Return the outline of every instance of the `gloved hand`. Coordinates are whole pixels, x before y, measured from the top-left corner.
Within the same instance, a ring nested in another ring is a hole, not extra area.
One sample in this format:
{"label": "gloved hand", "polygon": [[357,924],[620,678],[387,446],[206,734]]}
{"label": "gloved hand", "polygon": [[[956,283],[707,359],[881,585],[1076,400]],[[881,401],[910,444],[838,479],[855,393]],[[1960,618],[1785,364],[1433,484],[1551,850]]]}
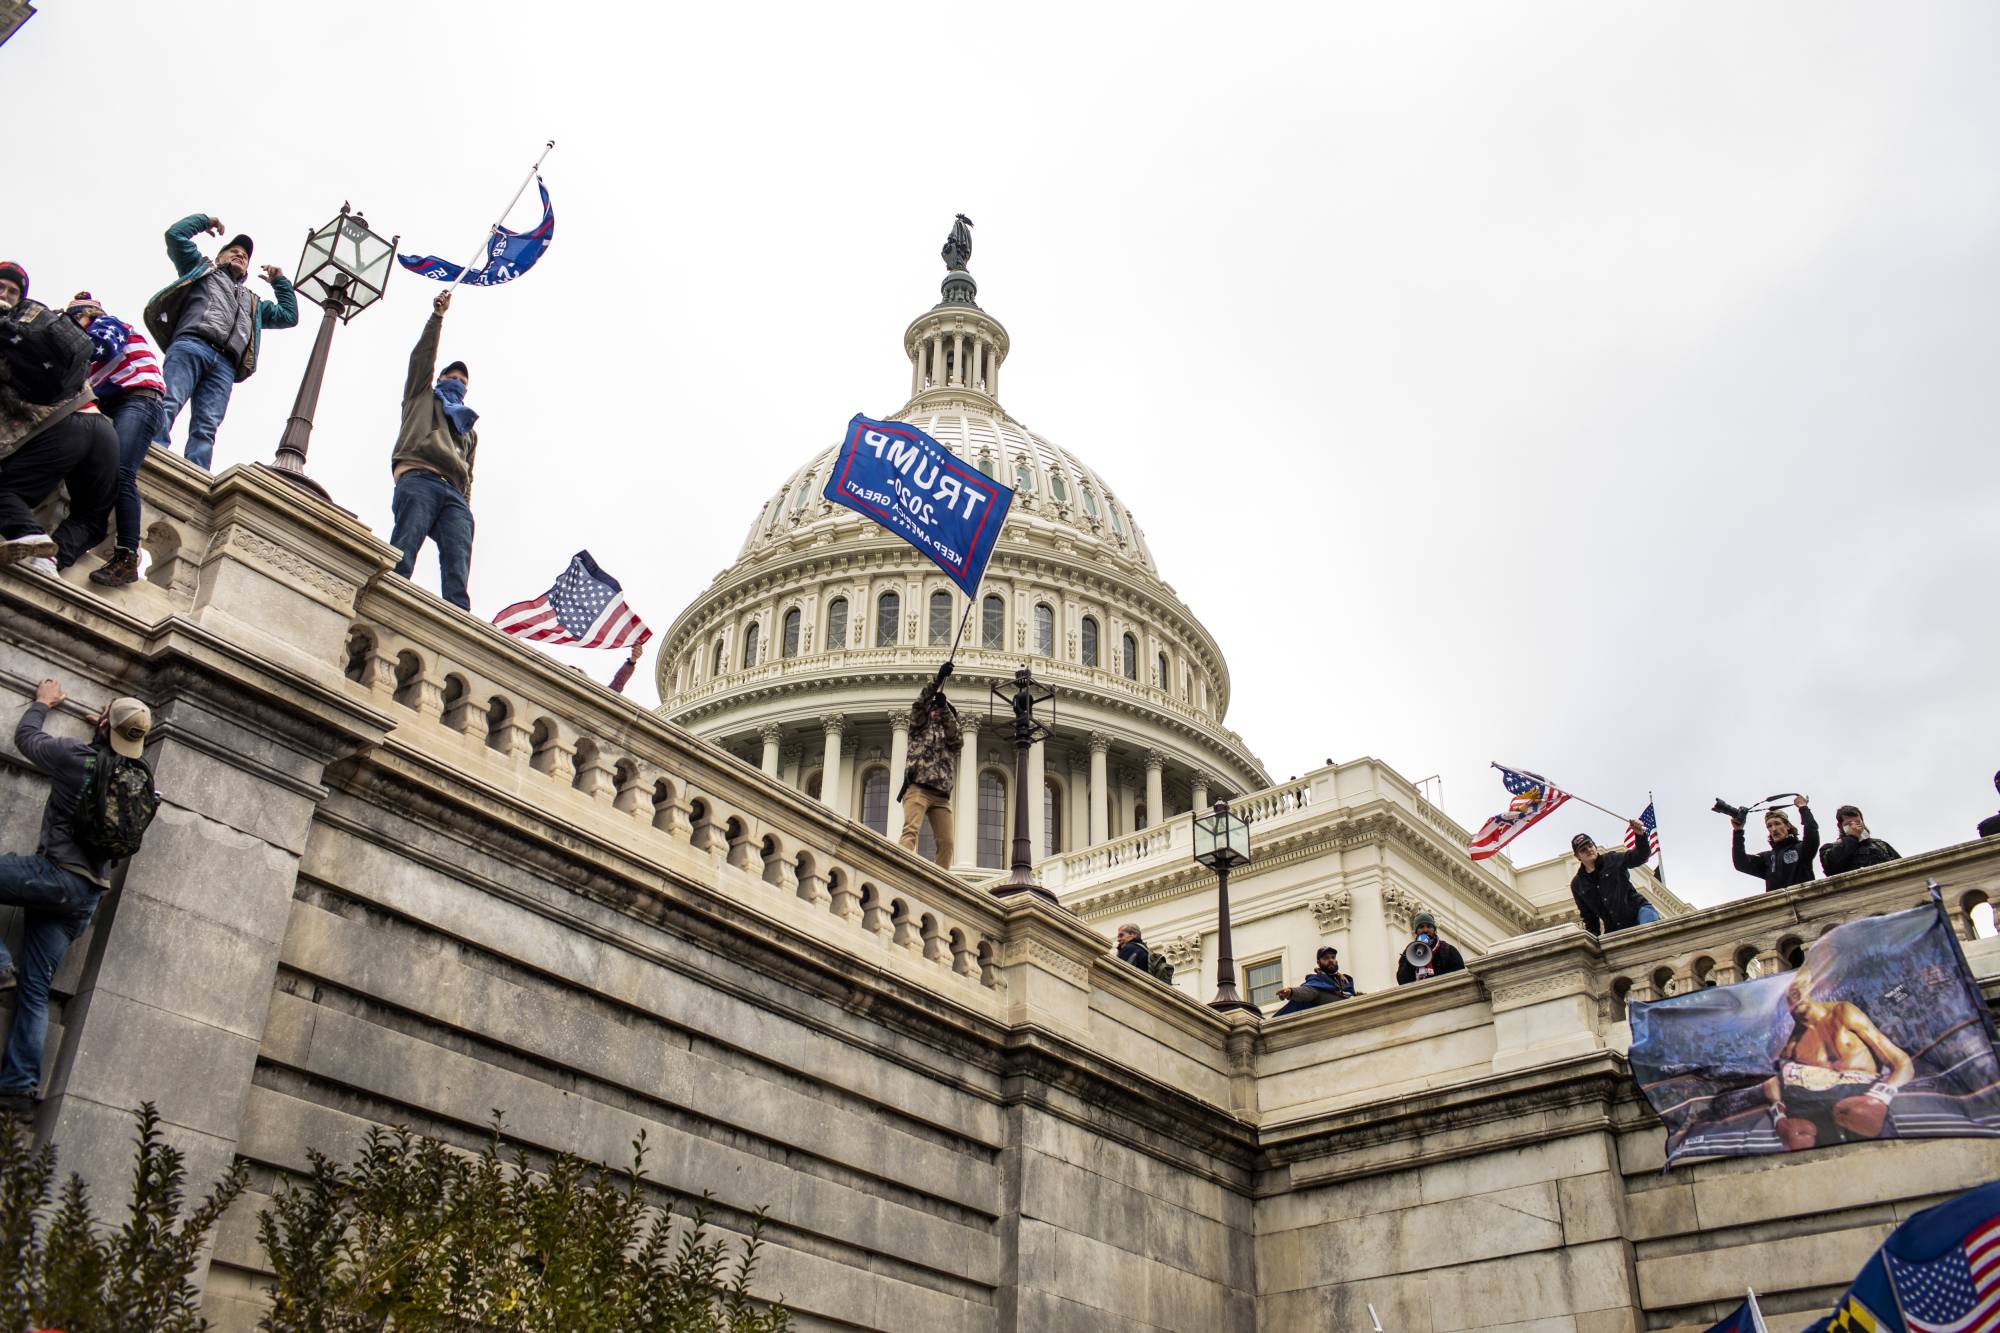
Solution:
{"label": "gloved hand", "polygon": [[1834,1105],[1833,1113],[1836,1123],[1850,1132],[1872,1138],[1880,1137],[1885,1125],[1889,1105],[1895,1094],[1894,1089],[1883,1083],[1876,1083],[1865,1094],[1842,1099]]}
{"label": "gloved hand", "polygon": [[942,685],[953,673],[954,667],[952,661],[946,660],[938,669],[935,679],[937,684]]}
{"label": "gloved hand", "polygon": [[1816,1126],[1802,1119],[1784,1117],[1781,1110],[1774,1126],[1778,1136],[1786,1151],[1801,1151],[1815,1146],[1818,1132]]}

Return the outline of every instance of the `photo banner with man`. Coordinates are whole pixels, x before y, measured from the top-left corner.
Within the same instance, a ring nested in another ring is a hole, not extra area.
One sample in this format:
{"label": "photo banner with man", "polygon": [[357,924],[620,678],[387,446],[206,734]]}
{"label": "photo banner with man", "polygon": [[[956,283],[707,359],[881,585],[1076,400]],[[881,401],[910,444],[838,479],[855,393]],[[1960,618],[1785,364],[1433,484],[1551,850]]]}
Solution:
{"label": "photo banner with man", "polygon": [[1796,970],[1630,1006],[1632,1076],[1666,1126],[1668,1166],[1683,1158],[1766,1154],[1888,1138],[2000,1137],[2000,1070],[1987,1011],[1939,902],[1839,925],[1812,944]]}
{"label": "photo banner with man", "polygon": [[870,518],[933,560],[969,598],[976,592],[1015,493],[957,457],[923,431],[906,423],[873,420],[858,414],[851,419],[844,444],[836,454],[823,491],[825,498]]}

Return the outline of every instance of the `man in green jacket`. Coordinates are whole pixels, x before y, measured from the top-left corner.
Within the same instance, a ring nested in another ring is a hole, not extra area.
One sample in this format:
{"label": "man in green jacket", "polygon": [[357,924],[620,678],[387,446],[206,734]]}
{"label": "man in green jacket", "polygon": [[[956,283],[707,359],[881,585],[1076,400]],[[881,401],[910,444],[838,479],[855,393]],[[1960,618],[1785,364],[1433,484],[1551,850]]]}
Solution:
{"label": "man in green jacket", "polygon": [[276,265],[262,265],[262,274],[273,290],[274,300],[258,300],[247,286],[253,243],[248,235],[235,235],[210,262],[196,248],[194,237],[205,232],[223,235],[223,222],[213,215],[191,214],[166,230],[166,248],[179,277],[147,302],[143,320],[157,347],[165,349],[163,372],[166,389],[162,423],[153,442],[171,449],[171,430],[184,404],[192,408],[186,453],[189,460],[207,470],[211,464],[215,434],[225,414],[234,385],[255,372],[262,330],[291,328],[299,322],[293,284]]}
{"label": "man in green jacket", "polygon": [[470,374],[462,361],[454,361],[432,382],[444,316],[452,295],[447,291],[434,298],[433,311],[412,353],[404,392],[401,426],[391,463],[394,477],[392,542],[402,554],[395,572],[407,578],[413,573],[417,555],[427,537],[437,544],[443,598],[462,609],[470,610],[467,582],[474,527],[469,498],[477,439],[473,426],[478,414],[464,402]]}

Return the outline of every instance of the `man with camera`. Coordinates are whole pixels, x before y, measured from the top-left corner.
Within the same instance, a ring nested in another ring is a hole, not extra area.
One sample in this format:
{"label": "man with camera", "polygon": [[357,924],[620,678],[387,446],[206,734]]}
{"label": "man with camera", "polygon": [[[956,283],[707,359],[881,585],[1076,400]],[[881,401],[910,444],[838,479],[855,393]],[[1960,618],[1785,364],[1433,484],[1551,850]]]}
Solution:
{"label": "man with camera", "polygon": [[1630,849],[1605,850],[1597,846],[1589,834],[1577,833],[1570,844],[1580,867],[1571,881],[1571,892],[1582,926],[1594,936],[1660,920],[1659,912],[1639,894],[1630,881],[1630,870],[1644,867],[1651,855],[1648,830],[1638,820],[1627,821],[1637,838]]}
{"label": "man with camera", "polygon": [[1440,938],[1434,914],[1422,910],[1413,917],[1413,940],[1399,959],[1397,969],[1397,985],[1403,985],[1464,970],[1465,964],[1460,951]]}
{"label": "man with camera", "polygon": [[1847,804],[1839,807],[1836,813],[1836,823],[1841,835],[1835,842],[1826,845],[1820,852],[1821,865],[1826,875],[1831,876],[1900,859],[1900,855],[1889,843],[1871,835],[1857,806]]}
{"label": "man with camera", "polygon": [[1769,809],[1763,814],[1770,850],[1752,855],[1745,852],[1744,820],[1748,810],[1733,809],[1729,812],[1732,829],[1732,859],[1737,871],[1764,879],[1766,892],[1775,892],[1809,882],[1815,877],[1813,858],[1820,845],[1820,833],[1806,794],[1794,795],[1793,803],[1801,815],[1804,831],[1802,838],[1788,814],[1781,809]]}

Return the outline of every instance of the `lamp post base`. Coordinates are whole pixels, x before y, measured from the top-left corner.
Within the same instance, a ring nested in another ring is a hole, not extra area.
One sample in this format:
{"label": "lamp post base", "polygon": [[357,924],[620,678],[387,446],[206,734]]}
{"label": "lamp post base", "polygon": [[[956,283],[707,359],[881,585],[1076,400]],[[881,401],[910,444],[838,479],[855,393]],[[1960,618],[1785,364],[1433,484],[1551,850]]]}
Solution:
{"label": "lamp post base", "polygon": [[295,471],[276,464],[261,463],[260,466],[289,482],[313,494],[320,499],[333,504],[330,494],[324,487],[301,471]]}
{"label": "lamp post base", "polygon": [[1233,996],[1227,997],[1219,996],[1208,1002],[1208,1007],[1222,1011],[1242,1011],[1262,1015],[1260,1007],[1252,1003]]}
{"label": "lamp post base", "polygon": [[1024,881],[1010,875],[1009,879],[993,887],[990,891],[993,897],[1004,899],[1024,894],[1033,895],[1051,906],[1060,907],[1060,903],[1056,896],[1031,878]]}

